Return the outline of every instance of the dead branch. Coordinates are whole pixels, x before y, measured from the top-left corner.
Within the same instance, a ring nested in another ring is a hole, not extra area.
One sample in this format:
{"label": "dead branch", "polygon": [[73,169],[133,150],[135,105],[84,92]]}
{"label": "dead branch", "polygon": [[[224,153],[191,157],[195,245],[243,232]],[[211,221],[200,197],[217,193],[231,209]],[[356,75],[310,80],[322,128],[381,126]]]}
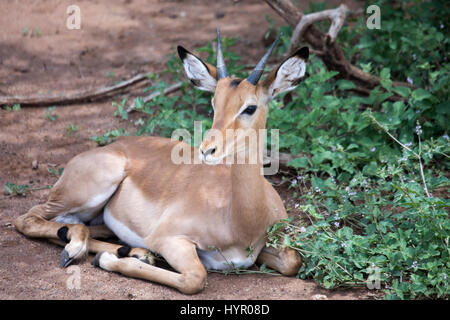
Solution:
{"label": "dead branch", "polygon": [[112,86],[103,87],[92,90],[78,92],[64,96],[65,97],[58,96],[36,97],[37,96],[26,97],[22,96],[0,97],[0,105],[10,105],[19,104],[22,106],[37,105],[42,106],[71,104],[100,99],[122,90],[125,88],[145,80],[147,79],[147,74],[139,74],[129,79],[121,82]]}
{"label": "dead branch", "polygon": [[290,55],[294,51],[297,46],[299,41],[308,27],[315,22],[327,19],[331,20],[331,24],[327,36],[329,37],[328,42],[330,43],[334,43],[336,39],[338,33],[344,24],[348,9],[345,4],[341,4],[340,6],[335,9],[326,10],[314,13],[309,14],[302,17],[297,25],[294,30],[291,39],[289,49]]}
{"label": "dead branch", "polygon": [[[338,71],[341,77],[346,79],[353,80],[362,86],[371,89],[380,84],[380,78],[365,72],[347,61],[342,51],[336,41],[331,41],[330,32],[327,35],[323,33],[316,27],[312,24],[314,21],[303,27],[300,25],[298,33],[302,32],[302,37],[313,49],[321,53],[320,57],[328,69]],[[284,19],[290,25],[295,29],[305,16],[302,11],[293,4],[291,0],[265,0],[268,5]],[[339,23],[344,21],[341,17],[334,20],[337,22],[331,33],[332,37],[335,31],[339,31]],[[410,84],[405,82],[399,82],[393,81],[391,85],[396,86],[415,87]],[[331,13],[327,15],[331,18]],[[300,41],[300,38],[295,41]]]}
{"label": "dead branch", "polygon": [[[165,95],[172,93],[180,89],[181,88],[183,83],[182,82],[178,82],[171,85],[170,85],[163,90],[163,92],[159,91],[156,91],[149,95],[143,98],[144,103],[145,103],[152,100],[162,94]],[[126,111],[129,112],[131,112],[135,110],[135,104],[134,102],[130,104]]]}

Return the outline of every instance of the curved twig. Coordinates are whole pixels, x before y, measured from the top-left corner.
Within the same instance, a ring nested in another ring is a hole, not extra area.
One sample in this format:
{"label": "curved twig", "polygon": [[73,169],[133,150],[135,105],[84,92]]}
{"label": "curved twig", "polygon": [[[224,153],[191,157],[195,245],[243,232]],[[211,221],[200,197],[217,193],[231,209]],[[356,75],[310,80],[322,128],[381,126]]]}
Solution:
{"label": "curved twig", "polygon": [[289,52],[292,53],[308,27],[315,22],[327,19],[332,21],[329,30],[327,34],[328,39],[328,43],[334,43],[336,39],[338,33],[344,24],[348,9],[345,4],[341,4],[340,6],[336,8],[313,13],[303,16],[295,28],[292,35],[289,48]]}

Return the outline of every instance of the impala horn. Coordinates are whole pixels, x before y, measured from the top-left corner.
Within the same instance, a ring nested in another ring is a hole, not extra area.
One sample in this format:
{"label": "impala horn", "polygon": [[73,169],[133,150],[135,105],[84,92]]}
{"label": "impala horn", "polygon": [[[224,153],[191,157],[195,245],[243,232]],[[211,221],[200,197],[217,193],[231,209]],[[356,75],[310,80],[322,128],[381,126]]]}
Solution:
{"label": "impala horn", "polygon": [[272,51],[279,39],[281,35],[281,32],[276,38],[269,48],[265,54],[258,63],[255,68],[247,79],[247,81],[255,85],[257,84],[263,73],[265,65]]}
{"label": "impala horn", "polygon": [[217,33],[217,74],[218,80],[219,80],[228,76],[223,56],[221,43],[219,30],[218,28],[216,29]]}

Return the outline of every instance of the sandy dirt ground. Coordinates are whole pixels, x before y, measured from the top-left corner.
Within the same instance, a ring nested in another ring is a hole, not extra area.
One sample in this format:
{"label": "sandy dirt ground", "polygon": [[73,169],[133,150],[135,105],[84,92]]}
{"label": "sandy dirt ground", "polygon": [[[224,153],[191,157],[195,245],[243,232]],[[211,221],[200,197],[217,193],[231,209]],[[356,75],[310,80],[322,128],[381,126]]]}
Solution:
{"label": "sandy dirt ground", "polygon": [[[269,25],[264,16],[268,13],[278,26],[284,22],[262,1],[208,1],[106,0],[76,0],[81,10],[81,30],[66,29],[67,8],[74,1],[49,0],[23,1],[1,0],[0,7],[0,95],[61,95],[111,84],[141,72],[157,72],[163,70],[169,54],[179,44],[192,49],[203,46],[213,38],[217,26],[225,36],[240,36],[232,50],[242,57],[241,64],[253,63],[264,53],[263,36]],[[12,223],[15,218],[25,213],[33,206],[46,201],[48,189],[31,191],[25,196],[8,197],[0,192],[0,299],[312,299],[322,294],[328,299],[373,299],[372,292],[362,289],[327,291],[316,285],[314,281],[262,274],[237,275],[209,274],[207,288],[198,295],[186,296],[168,287],[107,272],[93,267],[90,263],[92,256],[68,269],[58,267],[61,248],[44,240],[28,239],[16,232]],[[47,168],[60,169],[76,154],[96,146],[88,137],[121,127],[133,132],[133,125],[112,115],[115,109],[110,102],[122,100],[120,95],[98,102],[57,107],[53,113],[59,118],[55,121],[46,120],[47,107],[23,107],[19,112],[0,110],[0,184],[2,188],[5,183],[26,184],[35,189],[56,183],[57,177],[49,172]],[[80,287],[71,289],[71,276],[80,273]],[[137,85],[127,93],[135,96],[142,93],[142,86]],[[76,132],[68,135],[67,128],[71,124],[80,126]],[[289,193],[280,191],[283,198],[289,205]],[[32,169],[32,161],[37,161],[38,169]]]}

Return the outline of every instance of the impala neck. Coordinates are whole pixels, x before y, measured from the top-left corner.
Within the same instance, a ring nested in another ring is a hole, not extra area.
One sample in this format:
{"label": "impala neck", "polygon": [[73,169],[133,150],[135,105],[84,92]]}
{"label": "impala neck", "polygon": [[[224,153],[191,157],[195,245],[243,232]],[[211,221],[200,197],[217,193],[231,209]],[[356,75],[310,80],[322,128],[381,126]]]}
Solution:
{"label": "impala neck", "polygon": [[253,164],[249,164],[246,158],[246,164],[231,164],[232,194],[231,212],[234,229],[243,242],[247,242],[246,245],[252,245],[253,239],[259,237],[261,232],[266,232],[260,228],[265,229],[266,225],[267,215],[265,192],[264,176],[261,174],[262,170],[262,163]]}
{"label": "impala neck", "polygon": [[262,195],[260,192],[263,187],[264,189],[264,178],[261,174],[262,166],[261,164],[232,164],[231,167],[232,187],[233,203],[237,201],[239,202],[235,204],[238,204],[247,207],[251,207],[257,205],[257,199]]}

